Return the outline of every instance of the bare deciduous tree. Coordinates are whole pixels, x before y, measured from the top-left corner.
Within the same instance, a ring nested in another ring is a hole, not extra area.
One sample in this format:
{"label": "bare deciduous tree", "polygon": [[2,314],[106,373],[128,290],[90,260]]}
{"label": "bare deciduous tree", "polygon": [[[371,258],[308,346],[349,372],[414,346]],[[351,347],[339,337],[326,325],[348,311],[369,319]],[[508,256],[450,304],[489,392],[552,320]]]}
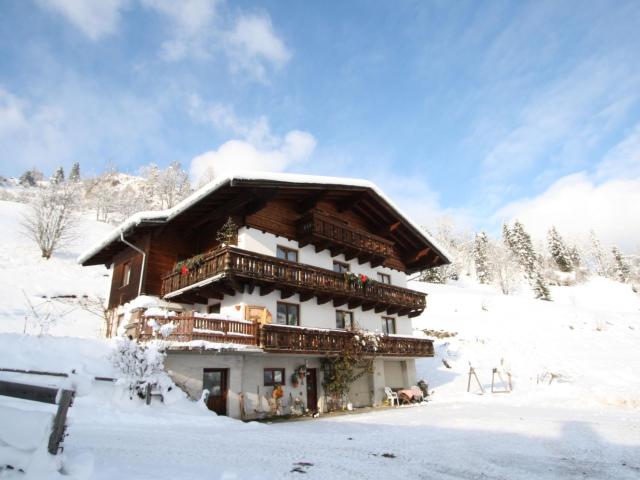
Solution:
{"label": "bare deciduous tree", "polygon": [[67,183],[53,184],[41,188],[35,196],[31,199],[28,210],[23,217],[22,225],[27,236],[38,244],[43,258],[49,259],[56,249],[73,239],[76,221],[77,189]]}

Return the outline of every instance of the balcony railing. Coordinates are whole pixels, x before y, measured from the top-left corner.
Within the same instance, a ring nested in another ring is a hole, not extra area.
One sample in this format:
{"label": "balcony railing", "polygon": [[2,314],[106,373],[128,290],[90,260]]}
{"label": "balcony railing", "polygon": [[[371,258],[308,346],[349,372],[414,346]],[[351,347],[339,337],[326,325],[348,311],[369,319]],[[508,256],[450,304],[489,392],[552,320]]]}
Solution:
{"label": "balcony railing", "polygon": [[231,278],[235,281],[251,282],[261,286],[269,286],[273,289],[329,299],[334,299],[334,303],[349,303],[350,308],[361,306],[365,309],[376,308],[376,311],[387,311],[387,313],[414,316],[423,311],[426,305],[425,294],[408,289],[382,283],[369,279],[364,285],[341,273],[243,250],[236,247],[226,246],[200,257],[197,265],[190,270],[177,270],[163,277],[162,282],[162,295],[177,299],[181,294],[189,292],[194,293],[200,288],[215,288],[215,282]]}
{"label": "balcony railing", "polygon": [[313,244],[326,246],[327,248],[338,247],[352,251],[354,256],[361,258],[372,257],[380,259],[379,263],[393,253],[393,242],[384,238],[356,228],[326,215],[316,212],[310,212],[301,219],[298,225],[300,237]]}
{"label": "balcony railing", "polygon": [[[138,338],[143,342],[157,337],[179,342],[188,342],[194,340],[202,340],[214,342],[253,345],[257,345],[258,328],[257,324],[253,322],[206,318],[190,315],[177,315],[173,317],[145,316],[139,326]],[[159,332],[157,327],[165,326],[172,323],[174,328],[165,331],[169,333],[165,337]],[[155,333],[151,324],[157,325]]]}
{"label": "balcony railing", "polygon": [[[307,328],[274,324],[260,325],[256,323],[245,321],[204,318],[190,315],[178,315],[174,317],[145,317],[139,328],[138,337],[142,342],[155,338],[176,342],[187,342],[198,340],[221,343],[245,345],[253,345],[267,352],[325,355],[338,355],[353,348],[356,332],[350,331]],[[429,357],[434,355],[432,340],[412,337],[382,335],[379,339],[378,348],[371,355],[414,357]],[[151,319],[157,327],[172,323],[175,327],[162,336],[149,325]]]}

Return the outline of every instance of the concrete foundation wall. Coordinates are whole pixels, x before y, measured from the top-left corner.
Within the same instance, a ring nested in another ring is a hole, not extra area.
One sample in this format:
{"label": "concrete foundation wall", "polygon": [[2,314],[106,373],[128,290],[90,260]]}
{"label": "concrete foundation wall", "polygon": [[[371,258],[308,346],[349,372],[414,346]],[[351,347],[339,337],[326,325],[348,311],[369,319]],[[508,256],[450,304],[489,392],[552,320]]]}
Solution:
{"label": "concrete foundation wall", "polygon": [[[264,368],[285,368],[284,394],[281,403],[285,411],[297,397],[307,406],[307,378],[300,380],[297,387],[293,387],[291,375],[303,364],[308,368],[316,368],[318,404],[320,410],[324,412],[326,408],[322,384],[324,380],[320,362],[320,358],[277,354],[262,354],[187,352],[170,351],[165,360],[165,367],[172,379],[194,400],[201,399],[203,391],[203,369],[208,368],[228,369],[228,382],[227,411],[229,416],[240,419],[240,392],[245,396],[245,419],[256,418],[268,410],[268,402],[274,387],[264,385]],[[394,360],[374,359],[373,374],[367,374],[359,378],[351,387],[348,397],[354,407],[375,406],[381,405],[385,398],[384,387],[400,388],[415,385],[415,361],[411,359],[407,360]]]}

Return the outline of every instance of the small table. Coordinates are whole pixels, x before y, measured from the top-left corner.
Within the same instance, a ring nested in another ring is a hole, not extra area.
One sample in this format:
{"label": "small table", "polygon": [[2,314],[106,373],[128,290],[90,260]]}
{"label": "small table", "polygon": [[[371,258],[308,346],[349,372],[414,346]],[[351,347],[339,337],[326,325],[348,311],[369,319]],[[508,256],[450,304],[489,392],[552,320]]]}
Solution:
{"label": "small table", "polygon": [[423,400],[423,394],[421,390],[417,387],[414,387],[406,389],[399,389],[397,392],[399,399],[406,403],[419,402]]}

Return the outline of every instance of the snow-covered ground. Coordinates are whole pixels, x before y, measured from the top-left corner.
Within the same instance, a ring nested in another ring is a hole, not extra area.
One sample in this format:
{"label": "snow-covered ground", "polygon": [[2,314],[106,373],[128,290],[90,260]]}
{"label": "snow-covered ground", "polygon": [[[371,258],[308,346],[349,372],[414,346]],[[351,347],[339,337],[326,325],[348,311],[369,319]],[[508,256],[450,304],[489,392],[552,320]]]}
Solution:
{"label": "snow-covered ground", "polygon": [[[105,325],[98,312],[94,313],[79,306],[79,302],[87,303],[94,307],[94,300],[99,297],[106,298],[110,283],[110,271],[101,266],[83,268],[76,263],[77,255],[112,230],[113,226],[91,220],[90,216],[81,218],[78,225],[76,238],[71,244],[60,249],[48,260],[43,259],[35,243],[24,235],[21,225],[22,218],[28,207],[20,203],[0,201],[0,228],[2,232],[0,239],[0,332],[25,332],[35,334],[44,330],[56,335],[70,334],[85,337],[97,337]],[[60,297],[75,295],[77,299]]]}
{"label": "snow-covered ground", "polygon": [[[0,201],[0,224],[6,227],[0,246],[0,333],[0,343],[0,367],[77,372],[72,378],[36,377],[0,372],[0,378],[54,385],[75,384],[81,394],[70,411],[69,426],[62,462],[66,478],[172,479],[323,478],[392,478],[477,479],[583,478],[640,479],[640,297],[629,286],[596,277],[580,286],[552,288],[553,303],[534,300],[526,292],[504,297],[493,288],[464,281],[449,285],[411,284],[429,294],[427,311],[414,321],[415,327],[457,333],[436,341],[437,357],[418,361],[418,376],[427,380],[436,393],[429,404],[287,423],[249,424],[213,415],[199,402],[191,402],[176,388],[164,404],[133,401],[117,386],[107,382],[91,381],[91,377],[116,375],[108,358],[114,342],[79,337],[96,336],[101,326],[99,319],[78,308],[61,317],[49,330],[57,336],[22,335],[25,315],[30,314],[22,290],[33,303],[51,304],[54,295],[105,295],[110,280],[104,267],[82,268],[74,264],[75,255],[111,227],[85,219],[79,243],[46,261],[40,259],[37,250],[17,233],[20,205]],[[0,419],[0,459],[16,453],[23,423],[9,420],[18,408],[52,413],[52,407],[0,397]],[[491,370],[501,365],[513,374],[513,393],[490,393]],[[469,364],[474,367],[487,393],[479,396],[477,384],[467,393]],[[57,478],[51,464],[34,466],[32,478]],[[22,473],[3,471],[0,478],[30,478]],[[28,333],[37,333],[39,325],[29,325]]]}

